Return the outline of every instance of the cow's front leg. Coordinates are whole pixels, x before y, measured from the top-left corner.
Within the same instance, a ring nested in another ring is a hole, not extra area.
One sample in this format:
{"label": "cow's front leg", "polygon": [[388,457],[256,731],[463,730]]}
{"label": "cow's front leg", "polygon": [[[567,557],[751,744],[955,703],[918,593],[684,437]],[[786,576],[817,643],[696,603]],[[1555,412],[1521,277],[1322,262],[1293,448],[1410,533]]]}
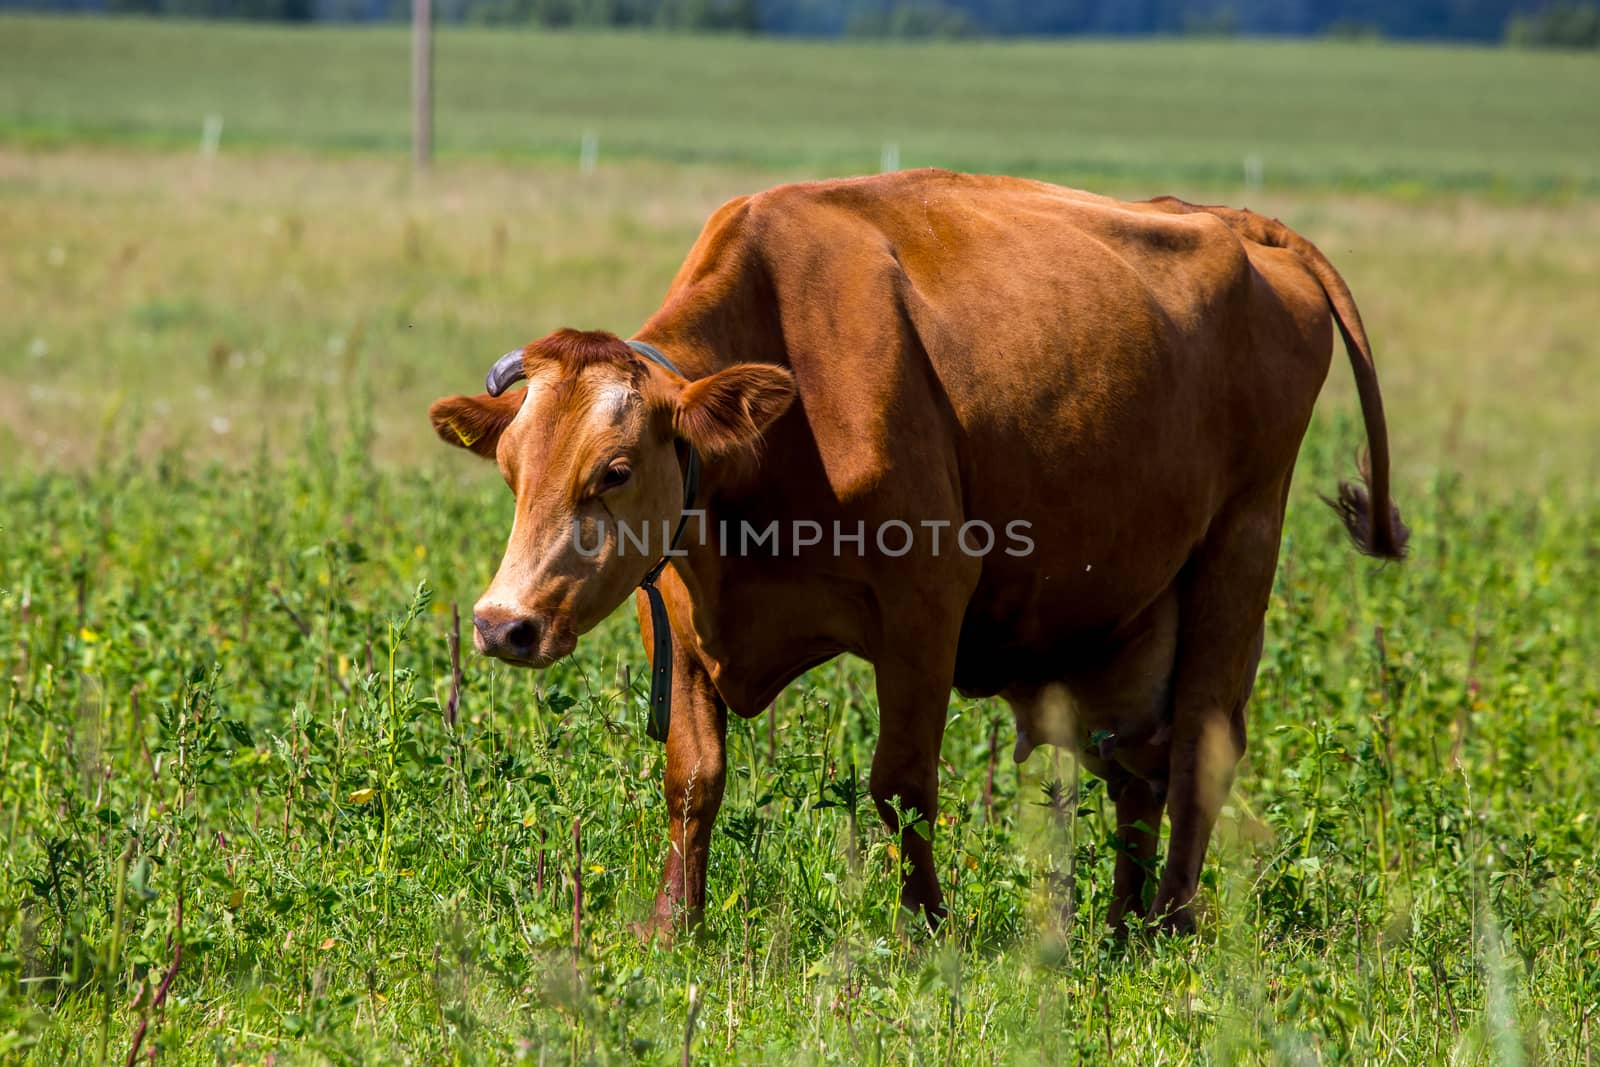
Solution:
{"label": "cow's front leg", "polygon": [[669,844],[662,884],[655,905],[654,926],[657,933],[670,934],[697,929],[703,919],[710,843],[713,826],[723,798],[725,782],[726,708],[714,690],[705,670],[675,649],[673,712],[668,739],[664,791],[668,811]]}
{"label": "cow's front leg", "polygon": [[[648,933],[671,940],[677,933],[695,931],[703,920],[711,833],[724,795],[727,710],[703,666],[686,653],[683,640],[674,640],[671,720],[667,742],[664,792],[668,813],[668,849],[663,876]],[[647,649],[651,644],[648,616],[642,620]]]}
{"label": "cow's front leg", "polygon": [[869,788],[878,811],[891,832],[899,831],[901,856],[905,865],[900,904],[907,912],[924,915],[930,926],[936,927],[945,914],[933,851],[933,829],[937,819],[939,753],[946,721],[951,682],[950,669],[892,662],[876,664],[881,730],[873,758]]}

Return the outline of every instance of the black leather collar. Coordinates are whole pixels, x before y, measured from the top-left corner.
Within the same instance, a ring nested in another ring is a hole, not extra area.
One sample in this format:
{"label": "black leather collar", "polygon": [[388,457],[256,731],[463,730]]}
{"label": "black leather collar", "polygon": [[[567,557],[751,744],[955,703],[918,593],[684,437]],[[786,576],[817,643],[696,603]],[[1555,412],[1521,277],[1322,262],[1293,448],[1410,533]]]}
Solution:
{"label": "black leather collar", "polygon": [[[639,587],[645,591],[650,608],[653,637],[653,658],[648,709],[647,735],[658,742],[666,742],[670,730],[673,644],[669,621],[662,596],[656,583],[681,537],[697,498],[700,466],[700,458],[694,446],[686,443],[687,455],[683,479],[683,507],[676,529],[662,556],[640,582]],[[685,376],[660,350],[644,342],[629,339],[626,344],[639,355],[680,377]]]}

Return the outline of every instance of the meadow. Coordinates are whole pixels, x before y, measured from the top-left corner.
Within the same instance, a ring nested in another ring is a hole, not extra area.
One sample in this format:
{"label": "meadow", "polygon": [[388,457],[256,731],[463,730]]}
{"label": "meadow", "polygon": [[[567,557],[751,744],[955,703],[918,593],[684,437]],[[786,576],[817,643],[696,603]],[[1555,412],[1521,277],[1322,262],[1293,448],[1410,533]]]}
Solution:
{"label": "meadow", "polygon": [[[1593,133],[1600,125],[1600,81],[1591,55],[1376,43],[1201,40],[872,44],[453,27],[437,36],[438,145],[446,154],[576,160],[585,133],[597,136],[601,156],[854,172],[877,169],[885,143],[897,144],[901,164],[1065,177],[1079,183],[1179,181],[1188,185],[1238,180],[1247,157],[1258,156],[1268,181],[1276,184],[1562,193],[1600,187]],[[404,152],[409,144],[408,32],[403,26],[315,29],[116,19],[79,20],[0,16],[0,134],[47,144],[89,138],[182,147],[196,144],[206,115],[221,116],[225,143]]]}
{"label": "meadow", "polygon": [[[1206,868],[1199,936],[1114,943],[1102,931],[1113,857],[1104,789],[1046,750],[1013,767],[1010,716],[998,703],[952,699],[936,842],[953,919],[938,937],[896,934],[897,856],[864,794],[876,719],[870,667],[845,659],[807,674],[763,718],[730,724],[730,787],[714,842],[706,933],[672,948],[638,939],[665,858],[662,750],[643,736],[643,651],[626,608],[542,676],[452,656],[452,637],[502,550],[512,502],[491,467],[436,443],[423,415],[434,396],[474,390],[494,355],[563,323],[628,331],[648,314],[705,216],[726,197],[789,178],[876,165],[879,108],[837,82],[863,56],[914,71],[943,48],[893,49],[636,37],[443,34],[440,59],[481,73],[478,102],[441,87],[442,165],[419,182],[398,157],[405,117],[373,76],[404,52],[399,33],[0,18],[0,910],[0,1063],[127,1063],[134,1043],[161,1063],[1594,1063],[1600,1022],[1600,568],[1599,203],[1585,194],[1600,150],[1553,127],[1586,120],[1570,58],[1339,45],[1151,44],[1150,99],[1179,100],[1219,61],[1268,86],[1279,61],[1345,95],[1325,143],[1280,142],[1294,178],[1247,194],[1235,182],[1238,127],[1203,145],[1131,95],[1121,106],[1126,169],[1055,146],[1031,165],[1056,178],[1100,171],[1105,192],[1250,202],[1311,236],[1347,275],[1375,340],[1398,461],[1396,496],[1414,530],[1411,560],[1382,568],[1356,556],[1316,495],[1347,474],[1360,440],[1347,368],[1337,359],[1297,475],[1251,720],[1252,739]],[[962,108],[905,92],[934,162],[1008,169],[1017,133],[982,126],[982,96],[1040,70],[1118,61],[1084,45],[949,46],[970,78]],[[583,174],[559,146],[591,119],[580,99],[545,97],[519,51],[582,71],[632,70],[632,93],[609,97],[639,151]],[[763,91],[703,109],[687,89],[637,113],[650,77],[703,86],[742,69]],[[1431,122],[1388,113],[1346,63],[1411,84]],[[225,105],[229,130],[214,161],[193,153],[200,112]],[[1265,114],[1331,114],[1310,92],[1252,94]],[[1454,113],[1449,77],[1508,108]],[[248,77],[292,71],[269,98]],[[521,126],[495,119],[522,98]]]}

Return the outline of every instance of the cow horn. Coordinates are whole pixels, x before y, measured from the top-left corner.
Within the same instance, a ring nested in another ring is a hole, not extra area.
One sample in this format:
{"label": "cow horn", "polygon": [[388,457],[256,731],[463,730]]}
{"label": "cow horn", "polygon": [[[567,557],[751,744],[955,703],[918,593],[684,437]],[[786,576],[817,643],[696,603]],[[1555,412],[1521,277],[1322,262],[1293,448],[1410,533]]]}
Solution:
{"label": "cow horn", "polygon": [[523,350],[519,349],[507,353],[494,364],[486,377],[486,388],[489,395],[498,397],[511,385],[525,377],[523,362]]}

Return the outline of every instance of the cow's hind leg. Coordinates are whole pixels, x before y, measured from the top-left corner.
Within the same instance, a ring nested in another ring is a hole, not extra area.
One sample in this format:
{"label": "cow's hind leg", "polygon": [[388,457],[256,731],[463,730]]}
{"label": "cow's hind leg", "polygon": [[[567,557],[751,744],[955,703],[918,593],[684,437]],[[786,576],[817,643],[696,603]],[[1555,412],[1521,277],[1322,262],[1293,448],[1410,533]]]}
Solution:
{"label": "cow's hind leg", "polygon": [[1194,926],[1190,902],[1196,890],[1213,827],[1245,748],[1245,711],[1261,650],[1262,628],[1280,543],[1284,493],[1275,485],[1264,492],[1239,501],[1219,519],[1184,573],[1180,617],[1179,657],[1176,669],[1167,802],[1171,828],[1167,860],[1150,915],[1170,931],[1188,932]]}
{"label": "cow's hind leg", "polygon": [[1155,860],[1164,802],[1163,788],[1140,778],[1132,778],[1122,783],[1115,800],[1117,857],[1115,863],[1112,900],[1107,917],[1108,924],[1116,934],[1126,933],[1128,916],[1142,914],[1147,874]]}
{"label": "cow's hind leg", "polygon": [[1143,913],[1147,874],[1154,864],[1170,769],[1170,716],[1173,678],[1178,651],[1180,595],[1176,586],[1155,600],[1102,650],[1093,651],[1094,670],[1082,671],[1070,680],[1078,721],[1075,741],[1083,764],[1106,779],[1107,793],[1115,801],[1116,823],[1113,847],[1117,850],[1112,899],[1106,918],[1114,932],[1124,933],[1127,917]]}

